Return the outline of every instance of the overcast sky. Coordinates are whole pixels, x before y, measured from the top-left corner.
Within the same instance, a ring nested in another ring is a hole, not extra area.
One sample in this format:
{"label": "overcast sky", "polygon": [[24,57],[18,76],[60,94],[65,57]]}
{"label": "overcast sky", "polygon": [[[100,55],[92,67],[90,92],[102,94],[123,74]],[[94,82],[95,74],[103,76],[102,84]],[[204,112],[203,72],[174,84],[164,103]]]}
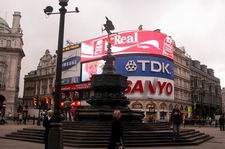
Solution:
{"label": "overcast sky", "polygon": [[[194,59],[200,60],[201,64],[205,64],[210,68],[214,69],[215,76],[219,78],[221,82],[221,87],[225,87],[225,8],[225,0],[70,0],[68,6],[68,10],[74,10],[75,7],[79,7],[81,13],[66,14],[65,31],[65,40],[70,40],[74,42],[82,41],[102,35],[101,29],[101,25],[105,23],[105,16],[112,20],[117,31],[132,30],[136,30],[140,24],[143,24],[143,28],[146,30],[153,30],[159,28],[164,33],[172,36],[178,47],[184,46],[188,54]],[[58,0],[1,0],[0,5],[0,17],[4,18],[8,23],[11,28],[12,24],[12,16],[14,11],[20,11],[22,16],[21,21],[21,27],[23,31],[24,51],[26,56],[22,59],[22,66],[20,84],[20,98],[23,94],[24,75],[31,71],[36,69],[40,59],[44,54],[45,50],[49,49],[51,54],[55,54],[57,47],[59,25],[59,15],[46,16],[43,11],[44,8],[49,5],[53,6],[55,12],[59,10]]]}

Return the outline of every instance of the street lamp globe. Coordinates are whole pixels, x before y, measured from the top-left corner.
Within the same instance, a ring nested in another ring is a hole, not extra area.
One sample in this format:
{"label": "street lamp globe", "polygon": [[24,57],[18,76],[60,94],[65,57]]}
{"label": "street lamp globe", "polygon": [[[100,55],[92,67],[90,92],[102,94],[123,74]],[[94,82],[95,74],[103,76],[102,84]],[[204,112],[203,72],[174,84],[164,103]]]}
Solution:
{"label": "street lamp globe", "polygon": [[69,0],[59,0],[59,5],[63,6],[67,6],[67,4]]}
{"label": "street lamp globe", "polygon": [[48,6],[44,9],[44,13],[48,15],[50,15],[53,11],[53,7],[52,6]]}
{"label": "street lamp globe", "polygon": [[70,0],[59,0],[59,2],[66,2],[66,3]]}

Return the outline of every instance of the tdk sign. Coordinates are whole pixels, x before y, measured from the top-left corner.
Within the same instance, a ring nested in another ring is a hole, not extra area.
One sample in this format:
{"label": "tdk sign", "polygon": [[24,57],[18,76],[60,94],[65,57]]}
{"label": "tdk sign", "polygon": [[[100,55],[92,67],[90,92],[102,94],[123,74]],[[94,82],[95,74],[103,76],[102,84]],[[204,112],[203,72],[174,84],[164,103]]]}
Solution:
{"label": "tdk sign", "polygon": [[[141,64],[141,70],[143,71],[147,71],[145,70],[150,69],[150,71],[155,72],[160,72],[164,73],[171,74],[168,69],[170,64],[167,63],[166,65],[164,62],[155,61],[145,60],[136,60],[138,61],[136,62]],[[137,66],[134,60],[129,60],[126,65],[126,70],[129,71],[136,71],[137,67]],[[148,63],[151,66],[148,68],[146,68],[147,66]]]}
{"label": "tdk sign", "polygon": [[134,60],[129,60],[126,65],[125,67],[127,71],[136,71],[137,70],[137,66]]}
{"label": "tdk sign", "polygon": [[[166,78],[173,80],[173,63],[169,60],[165,58],[152,56],[148,55],[150,56],[131,56],[117,57],[116,64],[117,68],[117,72],[123,75],[130,76],[150,76]],[[124,66],[124,69],[120,68]]]}

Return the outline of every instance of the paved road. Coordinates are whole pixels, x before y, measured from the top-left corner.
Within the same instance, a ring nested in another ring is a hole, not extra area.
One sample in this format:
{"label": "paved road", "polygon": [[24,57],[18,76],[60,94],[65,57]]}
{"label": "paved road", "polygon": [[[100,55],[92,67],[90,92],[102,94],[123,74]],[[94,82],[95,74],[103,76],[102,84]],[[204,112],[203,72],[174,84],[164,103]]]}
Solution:
{"label": "paved road", "polygon": [[[126,149],[225,149],[225,131],[219,131],[219,128],[211,127],[191,127],[189,126],[185,128],[188,128],[193,129],[193,128],[202,132],[204,132],[213,136],[214,136],[214,138],[200,145],[196,146],[181,146],[163,147],[145,147],[137,148],[139,147],[133,148],[130,147]],[[1,139],[0,137],[0,149],[44,149],[44,145],[43,144],[33,143],[21,141],[10,140],[6,139]],[[16,130],[21,129],[27,127],[36,127],[38,126],[30,125],[21,125],[11,124],[8,124],[4,125],[0,125],[0,136],[3,136],[11,132],[15,132]],[[77,149],[79,148],[65,147],[63,148],[66,149]],[[86,148],[81,148],[84,149]]]}

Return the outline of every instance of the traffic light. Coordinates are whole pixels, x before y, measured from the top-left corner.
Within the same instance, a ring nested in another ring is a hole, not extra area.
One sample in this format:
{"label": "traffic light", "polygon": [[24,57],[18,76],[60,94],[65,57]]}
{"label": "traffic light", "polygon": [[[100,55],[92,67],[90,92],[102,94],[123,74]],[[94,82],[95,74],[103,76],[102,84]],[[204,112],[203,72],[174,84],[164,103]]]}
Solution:
{"label": "traffic light", "polygon": [[77,108],[79,106],[81,106],[81,102],[78,100],[76,103]]}
{"label": "traffic light", "polygon": [[74,100],[71,104],[71,107],[74,107],[76,103],[75,102]]}
{"label": "traffic light", "polygon": [[64,106],[64,101],[61,101],[60,104],[60,106],[63,110]]}
{"label": "traffic light", "polygon": [[74,100],[71,104],[71,106],[75,107],[79,107],[81,104],[80,100]]}

